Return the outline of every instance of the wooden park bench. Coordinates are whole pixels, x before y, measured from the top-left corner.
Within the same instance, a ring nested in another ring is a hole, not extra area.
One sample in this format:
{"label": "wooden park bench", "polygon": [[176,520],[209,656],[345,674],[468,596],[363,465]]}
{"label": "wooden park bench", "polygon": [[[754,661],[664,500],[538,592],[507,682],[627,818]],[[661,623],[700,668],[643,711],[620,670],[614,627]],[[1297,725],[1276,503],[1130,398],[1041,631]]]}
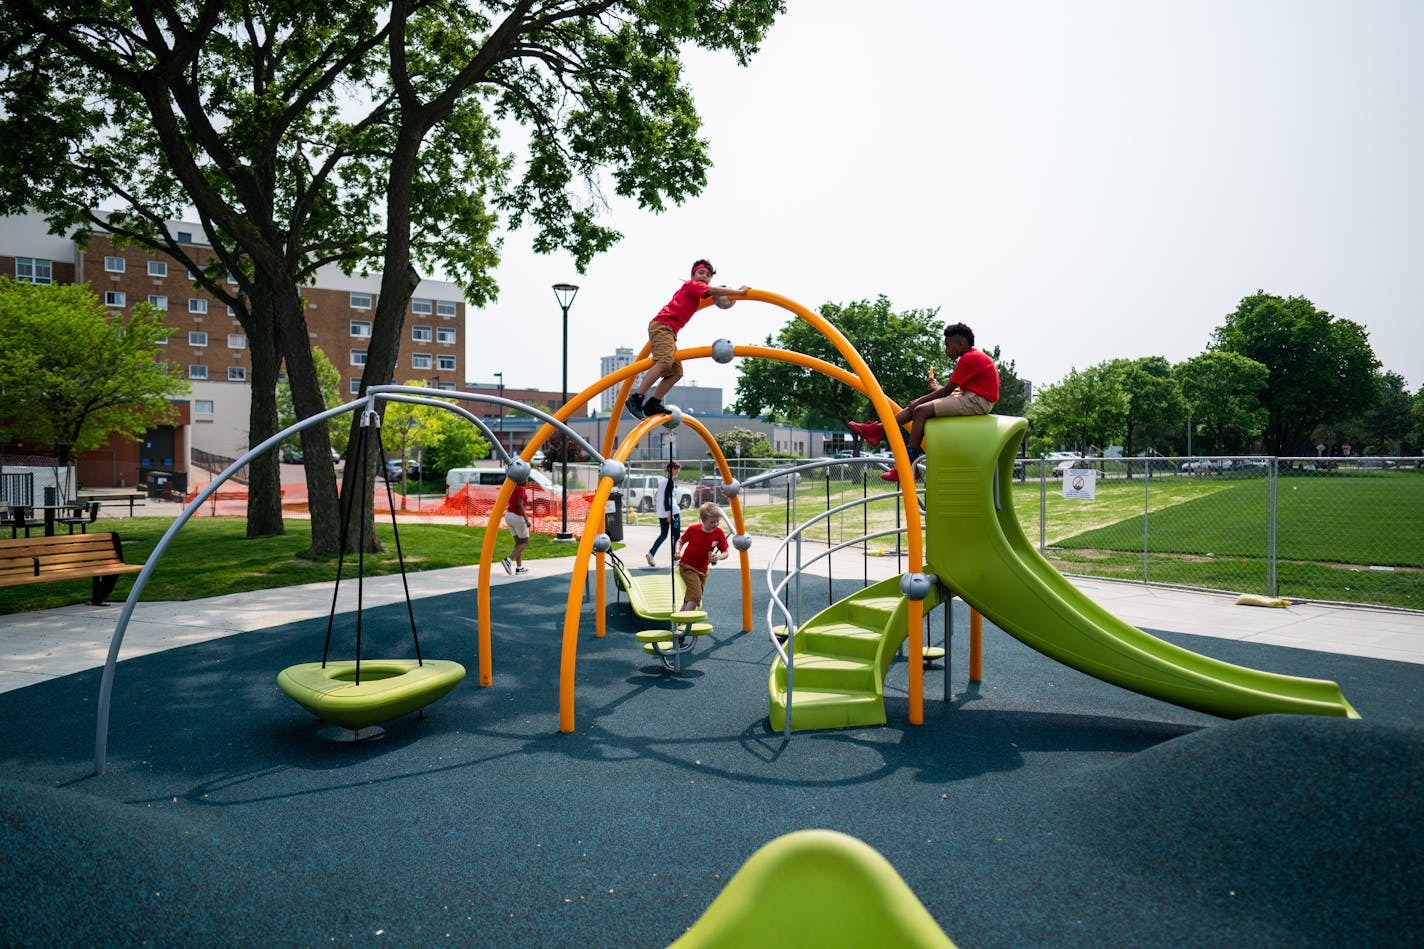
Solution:
{"label": "wooden park bench", "polygon": [[66,535],[0,540],[0,588],[32,583],[92,578],[92,604],[101,605],[122,575],[141,572],[143,565],[123,563],[120,535],[113,532],[98,532],[94,534]]}

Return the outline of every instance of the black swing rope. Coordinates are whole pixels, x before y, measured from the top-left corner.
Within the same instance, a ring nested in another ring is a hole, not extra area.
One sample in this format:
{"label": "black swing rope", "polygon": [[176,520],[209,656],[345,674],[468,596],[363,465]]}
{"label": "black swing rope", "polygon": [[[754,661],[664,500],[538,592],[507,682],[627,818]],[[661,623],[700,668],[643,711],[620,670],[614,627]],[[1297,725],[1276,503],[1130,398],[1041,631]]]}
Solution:
{"label": "black swing rope", "polygon": [[[336,608],[342,576],[351,517],[358,500],[369,496],[371,466],[366,462],[369,429],[372,419],[379,425],[379,419],[369,412],[363,415],[358,435],[356,458],[361,458],[360,487],[356,497],[348,499],[341,525],[337,573],[323,651],[322,666],[327,664]],[[392,489],[388,480],[385,487],[391,515],[393,535],[418,667],[424,666],[399,534]],[[356,625],[356,651],[355,684],[359,685],[363,630],[364,568],[364,553],[367,539],[366,520],[363,515],[360,527],[360,545],[358,553],[358,587]],[[386,463],[384,448],[378,441],[377,445],[382,470]]]}

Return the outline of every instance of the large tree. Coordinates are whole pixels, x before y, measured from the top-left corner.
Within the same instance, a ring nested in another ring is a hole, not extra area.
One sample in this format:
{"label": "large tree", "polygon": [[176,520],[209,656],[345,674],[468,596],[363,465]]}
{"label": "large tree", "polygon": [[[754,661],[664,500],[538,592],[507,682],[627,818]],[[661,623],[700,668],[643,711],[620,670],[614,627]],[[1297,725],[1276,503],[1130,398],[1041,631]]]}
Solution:
{"label": "large tree", "polygon": [[1040,390],[1029,407],[1034,452],[1058,448],[1087,452],[1094,448],[1100,449],[1122,437],[1129,408],[1129,401],[1120,375],[1112,370],[1109,363],[1101,363],[1083,370],[1072,369],[1064,379]]}
{"label": "large tree", "polygon": [[1116,359],[1107,364],[1106,371],[1115,376],[1126,398],[1126,409],[1122,422],[1123,448],[1130,457],[1145,448],[1164,443],[1178,432],[1186,414],[1186,405],[1178,382],[1173,376],[1171,365],[1164,356],[1152,356],[1133,359]]}
{"label": "large tree", "polygon": [[162,360],[163,314],[145,303],[135,306],[126,317],[112,313],[86,285],[35,286],[0,277],[0,417],[6,421],[6,438],[37,442],[53,452],[60,467],[68,466],[74,454],[101,447],[114,433],[136,441],[148,428],[174,420],[178,414],[171,400],[189,391],[188,383]]}
{"label": "large tree", "polygon": [[[323,263],[383,271],[364,379],[370,385],[393,378],[403,319],[421,267],[440,268],[460,281],[476,305],[495,295],[489,272],[498,259],[498,226],[532,224],[536,251],[569,250],[580,270],[619,235],[597,219],[607,191],[655,211],[701,191],[710,161],[690,92],[681,79],[681,55],[688,44],[728,51],[744,63],[784,5],[782,0],[732,0],[717,4],[556,0],[439,4],[421,0],[263,6],[207,0],[179,7],[147,1],[90,0],[57,8],[34,0],[17,0],[0,12],[0,44],[7,52],[1,77],[0,160],[8,209],[33,202],[58,226],[102,220],[130,239],[172,250],[165,222],[190,203],[210,236],[222,269],[236,276],[251,324],[254,398],[275,388],[277,362],[284,360],[297,413],[306,418],[324,407],[309,349],[300,288]],[[336,488],[323,427],[304,432],[314,552],[336,549]],[[274,430],[275,403],[253,408],[252,439]],[[515,130],[522,168],[500,150],[500,133]],[[346,466],[347,488],[355,488],[358,465]],[[120,204],[119,221],[100,212],[106,204]]]}
{"label": "large tree", "polygon": [[1268,384],[1269,370],[1259,362],[1234,352],[1208,351],[1175,366],[1173,370],[1186,403],[1188,424],[1196,441],[1186,440],[1182,447],[1189,452],[1225,454],[1249,451],[1261,437],[1267,418],[1259,397]]}
{"label": "large tree", "polygon": [[1305,297],[1283,298],[1262,292],[1246,297],[1215,332],[1213,350],[1242,354],[1266,366],[1269,376],[1261,399],[1267,413],[1265,444],[1271,454],[1289,454],[1307,450],[1310,433],[1320,424],[1352,419],[1374,405],[1379,396],[1374,374],[1380,363],[1370,347],[1365,329],[1356,323],[1319,310]]}
{"label": "large tree", "polygon": [[[888,298],[881,296],[873,302],[865,300],[845,304],[825,303],[819,314],[833,324],[860,353],[888,395],[902,404],[926,392],[929,372],[944,362],[941,324],[937,319],[937,310],[911,310],[895,313]],[[744,360],[740,367],[734,411],[751,416],[766,414],[812,427],[839,428],[847,421],[865,418],[870,409],[868,400],[853,389],[814,370],[772,360]],[[847,363],[824,336],[804,320],[792,319],[778,333],[765,339],[766,346],[803,353],[849,370]]]}
{"label": "large tree", "polygon": [[1402,452],[1404,442],[1413,426],[1411,411],[1414,400],[1408,391],[1406,381],[1400,374],[1390,371],[1381,371],[1376,374],[1376,384],[1379,397],[1375,405],[1365,412],[1358,422],[1363,438],[1361,445],[1363,452],[1377,454],[1398,454]]}

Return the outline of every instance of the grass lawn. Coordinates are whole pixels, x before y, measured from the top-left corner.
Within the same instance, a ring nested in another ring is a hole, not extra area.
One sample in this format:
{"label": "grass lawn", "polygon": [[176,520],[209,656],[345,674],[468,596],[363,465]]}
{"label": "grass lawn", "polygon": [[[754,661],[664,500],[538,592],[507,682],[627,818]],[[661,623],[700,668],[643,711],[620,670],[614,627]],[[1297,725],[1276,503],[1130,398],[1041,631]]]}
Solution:
{"label": "grass lawn", "polygon": [[[288,520],[286,534],[277,537],[247,538],[245,518],[205,517],[191,519],[176,537],[144,589],[144,601],[181,601],[225,594],[332,580],[336,577],[337,557],[311,558],[304,553],[310,545],[309,521]],[[401,546],[408,572],[468,565],[477,561],[485,529],[458,525],[404,523],[400,525]],[[0,589],[0,615],[87,603],[92,581],[78,580],[34,584]],[[143,563],[171,524],[173,518],[137,518],[113,522],[124,541],[126,562]],[[390,524],[376,525],[386,553],[365,556],[365,575],[376,576],[399,572]],[[535,533],[524,556],[528,559],[568,556],[570,547]],[[134,577],[121,578],[110,600],[122,600],[129,593]],[[496,557],[504,557],[512,547],[512,537],[503,530],[496,545]],[[358,562],[349,555],[343,568],[343,580],[356,578]]]}
{"label": "grass lawn", "polygon": [[[1424,609],[1424,478],[1405,471],[1331,475],[1285,471],[1277,484],[1277,583],[1281,595]],[[1218,490],[1147,514],[1149,554],[1146,570],[1151,581],[1260,592],[1265,590],[1267,541],[1267,485],[1264,479],[1217,481]],[[1144,519],[1140,513],[1108,525],[1060,537],[1050,558],[1061,571],[1142,579]]]}

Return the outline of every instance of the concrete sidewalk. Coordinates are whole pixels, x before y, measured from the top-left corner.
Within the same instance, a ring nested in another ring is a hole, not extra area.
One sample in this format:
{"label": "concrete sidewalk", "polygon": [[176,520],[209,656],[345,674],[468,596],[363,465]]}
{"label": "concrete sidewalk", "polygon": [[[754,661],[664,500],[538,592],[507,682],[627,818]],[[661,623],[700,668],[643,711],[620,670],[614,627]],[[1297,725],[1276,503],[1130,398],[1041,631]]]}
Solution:
{"label": "concrete sidewalk", "polygon": [[[1074,584],[1120,619],[1138,627],[1367,657],[1424,664],[1424,613],[1304,603],[1281,609],[1237,606],[1229,596],[1094,579],[1075,579]],[[331,606],[332,582],[179,602],[139,603],[127,630],[120,658],[126,659],[184,645],[326,615]],[[7,691],[103,665],[122,605],[117,601],[97,607],[85,603],[46,611],[0,616],[0,691]],[[859,549],[840,550],[829,559],[834,578],[881,580],[905,569],[890,549],[887,556],[863,556]],[[475,590],[476,568],[464,567],[408,574],[411,596],[423,597]],[[496,563],[492,574],[494,585],[569,574],[574,560],[570,557],[527,561],[530,573],[510,578]],[[645,569],[643,557],[657,533],[656,526],[626,525],[623,559],[632,569]],[[376,606],[403,601],[399,575],[366,579],[363,593],[365,605]],[[765,567],[779,545],[776,538],[755,537],[749,553],[757,592],[765,590]],[[343,581],[338,612],[355,609],[356,584],[349,578]],[[824,545],[806,544],[802,556],[808,560],[825,550]],[[826,559],[808,569],[809,575],[826,576]],[[665,570],[669,553],[666,543],[659,555]]]}

